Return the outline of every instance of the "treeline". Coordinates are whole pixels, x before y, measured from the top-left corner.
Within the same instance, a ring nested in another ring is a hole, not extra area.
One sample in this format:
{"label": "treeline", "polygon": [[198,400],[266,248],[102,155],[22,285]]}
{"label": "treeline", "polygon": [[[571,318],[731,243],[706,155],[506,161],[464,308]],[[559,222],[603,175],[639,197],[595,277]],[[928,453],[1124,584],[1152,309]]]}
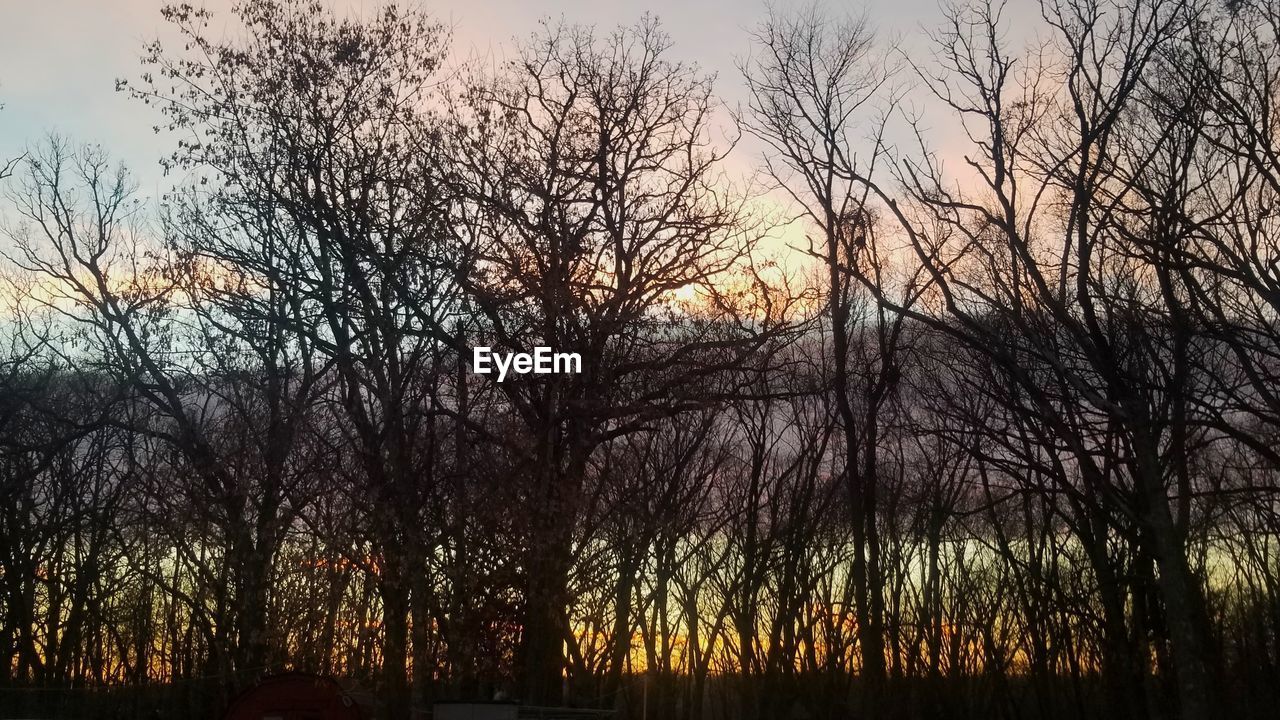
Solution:
{"label": "treeline", "polygon": [[[1250,0],[1044,0],[1032,45],[1014,44],[1000,4],[946,9],[928,60],[899,56],[866,20],[812,10],[772,12],[740,65],[748,100],[731,109],[650,18],[609,32],[548,22],[494,68],[450,58],[448,30],[423,11],[389,8],[348,20],[317,3],[245,0],[227,21],[183,4],[163,11],[183,49],[148,44],[140,77],[119,83],[175,142],[164,165],[179,180],[164,198],[144,199],[103,150],[52,139],[15,164],[6,185],[0,428],[0,713],[50,707],[48,698],[134,696],[113,713],[211,714],[262,674],[292,669],[335,675],[366,688],[384,718],[405,719],[437,699],[511,697],[529,704],[609,708],[630,719],[1265,717],[1280,703],[1280,240],[1280,7]],[[581,374],[489,377],[470,372],[471,347],[580,353]],[[762,254],[783,219],[803,239],[781,265]],[[734,181],[726,159],[758,151],[759,182]],[[929,145],[937,127],[961,130],[963,147]]]}

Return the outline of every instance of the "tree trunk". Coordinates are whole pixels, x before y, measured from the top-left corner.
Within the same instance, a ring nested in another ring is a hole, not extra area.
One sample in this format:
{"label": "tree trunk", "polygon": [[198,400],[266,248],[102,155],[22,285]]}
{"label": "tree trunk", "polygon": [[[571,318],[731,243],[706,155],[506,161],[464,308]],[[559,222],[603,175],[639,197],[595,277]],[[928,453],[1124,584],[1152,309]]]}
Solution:
{"label": "tree trunk", "polygon": [[1184,540],[1174,521],[1159,470],[1156,441],[1147,431],[1135,432],[1136,477],[1143,502],[1143,521],[1158,568],[1158,586],[1164,603],[1178,690],[1178,698],[1182,720],[1213,720],[1223,716],[1223,707],[1212,686],[1202,593],[1187,560]]}
{"label": "tree trunk", "polygon": [[399,568],[385,567],[385,575],[379,587],[383,606],[383,617],[384,633],[382,667],[383,720],[405,720],[409,717],[410,703],[408,676],[408,632],[409,598]]}

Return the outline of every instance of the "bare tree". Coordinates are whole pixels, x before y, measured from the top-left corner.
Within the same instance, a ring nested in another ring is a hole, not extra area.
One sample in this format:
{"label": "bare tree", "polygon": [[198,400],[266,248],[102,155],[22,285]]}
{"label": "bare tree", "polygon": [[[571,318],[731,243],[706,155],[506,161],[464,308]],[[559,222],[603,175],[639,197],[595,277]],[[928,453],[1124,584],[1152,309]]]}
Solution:
{"label": "bare tree", "polygon": [[[559,700],[563,662],[561,648],[568,633],[566,582],[572,561],[570,540],[591,452],[603,441],[645,429],[656,418],[705,407],[727,391],[716,380],[773,335],[786,307],[766,307],[757,276],[741,275],[755,229],[739,201],[718,186],[722,153],[712,138],[714,101],[709,80],[694,69],[666,60],[670,40],[648,19],[601,40],[582,28],[549,26],[529,44],[499,79],[475,83],[458,103],[457,183],[462,202],[459,232],[472,264],[463,281],[473,309],[487,320],[484,332],[494,346],[515,351],[541,345],[582,356],[582,374],[506,381],[500,388],[527,429],[523,450],[529,481],[524,638],[522,654],[524,698],[539,703]],[[758,300],[751,308],[724,290],[735,281]],[[680,301],[679,293],[698,293],[704,299],[696,309]]]}
{"label": "bare tree", "polygon": [[[1115,168],[1136,160],[1118,157],[1113,148],[1137,89],[1160,51],[1186,28],[1185,2],[1118,7],[1088,1],[1045,4],[1045,20],[1056,32],[1056,50],[1068,68],[1061,87],[1052,87],[1047,61],[1014,75],[1014,61],[1001,44],[999,8],[988,5],[955,12],[938,40],[944,75],[921,74],[939,100],[965,122],[976,154],[968,160],[982,193],[953,190],[933,156],[903,163],[893,174],[902,189],[900,198],[886,182],[861,176],[885,210],[896,219],[917,260],[927,271],[938,312],[895,308],[986,352],[1040,408],[1039,416],[1069,448],[1086,482],[1107,489],[1141,527],[1141,544],[1155,559],[1183,715],[1196,718],[1215,716],[1203,591],[1188,562],[1184,533],[1170,507],[1164,447],[1182,441],[1160,393],[1159,361],[1143,338],[1160,312],[1116,237],[1116,209],[1132,195]],[[1102,453],[1067,425],[1027,362],[1030,357],[1052,369],[1056,384],[1123,435],[1120,455]],[[1128,487],[1117,487],[1112,462],[1122,462]]]}
{"label": "bare tree", "polygon": [[425,561],[436,538],[426,532],[422,511],[430,495],[440,375],[453,365],[444,358],[441,327],[452,312],[449,275],[443,270],[445,201],[439,193],[437,134],[426,106],[446,38],[444,30],[421,13],[388,8],[368,21],[343,20],[321,7],[267,1],[246,3],[236,10],[247,34],[241,39],[216,40],[207,31],[208,14],[182,5],[165,12],[187,39],[191,55],[171,55],[155,46],[147,60],[161,71],[135,94],[160,103],[174,127],[198,138],[181,146],[172,161],[209,177],[215,184],[212,222],[231,226],[227,241],[194,238],[190,256],[242,275],[238,303],[251,294],[261,323],[302,358],[305,373],[332,372],[336,383],[331,408],[341,452],[349,454],[358,483],[351,498],[370,507],[364,522],[374,555],[356,558],[377,580],[384,624],[382,676],[388,717],[402,717],[408,709],[409,618],[415,579],[425,578]]}
{"label": "bare tree", "polygon": [[[826,304],[834,362],[830,381],[843,435],[844,473],[849,495],[854,552],[852,569],[866,707],[877,707],[885,673],[885,572],[879,537],[880,445],[886,407],[901,377],[903,317],[873,303],[856,279],[875,286],[882,292],[902,292],[901,305],[912,305],[916,280],[887,277],[886,256],[876,247],[876,221],[867,202],[867,189],[858,180],[872,173],[878,155],[874,139],[858,137],[863,128],[877,128],[873,112],[894,72],[892,66],[876,57],[877,43],[865,17],[831,18],[815,5],[790,15],[774,11],[755,34],[754,56],[741,66],[750,94],[748,111],[739,119],[745,129],[765,144],[764,172],[814,233],[803,250],[823,264],[826,272]],[[859,159],[859,148],[864,140],[871,139],[871,156]],[[887,287],[894,282],[904,283],[898,290]]]}

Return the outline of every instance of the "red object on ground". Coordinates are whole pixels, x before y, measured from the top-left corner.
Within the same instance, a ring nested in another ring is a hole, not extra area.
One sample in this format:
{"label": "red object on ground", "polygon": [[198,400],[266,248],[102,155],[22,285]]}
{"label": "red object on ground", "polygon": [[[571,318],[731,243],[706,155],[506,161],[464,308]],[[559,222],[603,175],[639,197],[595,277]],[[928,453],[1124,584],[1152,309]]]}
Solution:
{"label": "red object on ground", "polygon": [[289,673],[266,678],[237,697],[231,704],[224,716],[224,720],[364,720],[364,716],[354,699],[345,693],[342,687],[333,679],[305,673]]}

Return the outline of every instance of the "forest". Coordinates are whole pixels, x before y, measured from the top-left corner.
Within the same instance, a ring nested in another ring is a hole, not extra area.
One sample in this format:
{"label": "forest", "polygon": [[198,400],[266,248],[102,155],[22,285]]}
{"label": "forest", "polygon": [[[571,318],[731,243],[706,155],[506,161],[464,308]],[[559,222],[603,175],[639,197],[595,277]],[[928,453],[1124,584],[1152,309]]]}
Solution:
{"label": "forest", "polygon": [[[52,135],[0,167],[0,718],[211,718],[258,678],[293,669],[339,678],[369,693],[380,720],[423,718],[435,700],[511,698],[529,706],[591,708],[621,720],[1272,718],[1280,703],[1280,5],[1266,0],[1039,0],[1029,29],[999,0],[942,6],[924,56],[906,55],[856,6],[773,7],[737,63],[746,100],[728,103],[650,15],[607,29],[550,18],[499,60],[468,62],[428,3],[347,13],[313,0],[241,0],[230,15],[176,3],[157,17],[180,40],[140,43],[138,72],[116,85],[157,132],[172,190],[149,196],[106,147]],[[496,378],[469,367],[475,346],[513,353],[544,347],[581,356],[581,372]]]}

